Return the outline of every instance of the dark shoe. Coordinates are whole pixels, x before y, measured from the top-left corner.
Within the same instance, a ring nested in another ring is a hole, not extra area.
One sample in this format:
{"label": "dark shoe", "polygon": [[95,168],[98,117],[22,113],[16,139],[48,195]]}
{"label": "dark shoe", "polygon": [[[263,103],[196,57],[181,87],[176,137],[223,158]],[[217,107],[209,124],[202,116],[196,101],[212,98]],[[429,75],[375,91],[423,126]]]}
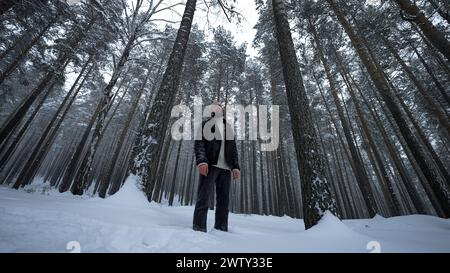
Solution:
{"label": "dark shoe", "polygon": [[227,227],[221,226],[222,227],[218,226],[215,226],[214,228],[221,231],[225,232],[229,232],[228,231]]}
{"label": "dark shoe", "polygon": [[196,225],[194,225],[193,228],[194,232],[195,231],[207,232],[207,229],[205,228],[200,227]]}

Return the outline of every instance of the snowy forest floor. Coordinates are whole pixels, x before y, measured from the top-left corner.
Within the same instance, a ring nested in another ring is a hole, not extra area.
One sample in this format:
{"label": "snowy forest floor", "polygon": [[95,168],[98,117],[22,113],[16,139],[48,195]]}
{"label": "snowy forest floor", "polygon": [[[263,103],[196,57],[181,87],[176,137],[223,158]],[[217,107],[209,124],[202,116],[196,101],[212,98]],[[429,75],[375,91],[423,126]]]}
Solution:
{"label": "snowy forest floor", "polygon": [[450,252],[450,220],[430,216],[416,215],[388,218],[377,216],[372,219],[348,220],[340,221],[328,213],[317,226],[305,231],[302,220],[285,217],[230,214],[228,233],[212,229],[214,218],[213,210],[208,213],[208,233],[195,232],[191,230],[193,207],[185,206],[169,206],[153,203],[149,203],[133,183],[127,183],[118,193],[106,199],[73,196],[69,193],[61,194],[55,191],[41,192],[42,188],[23,190],[15,190],[5,187],[0,187],[0,252],[70,252],[66,249],[70,241],[80,242],[81,252],[370,252],[371,247],[379,245],[380,252]]}

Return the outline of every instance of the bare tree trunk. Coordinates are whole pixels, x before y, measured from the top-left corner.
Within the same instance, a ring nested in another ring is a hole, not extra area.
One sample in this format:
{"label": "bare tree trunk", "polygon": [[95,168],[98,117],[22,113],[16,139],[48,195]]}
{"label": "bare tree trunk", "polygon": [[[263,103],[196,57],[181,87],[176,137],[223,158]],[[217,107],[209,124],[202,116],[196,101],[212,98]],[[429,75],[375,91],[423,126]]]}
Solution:
{"label": "bare tree trunk", "polygon": [[401,66],[416,87],[416,88],[425,100],[427,107],[434,116],[438,119],[439,123],[443,128],[447,134],[443,134],[450,138],[450,125],[448,117],[439,107],[437,103],[434,99],[425,88],[409,67],[408,67],[399,54],[393,47],[387,39],[383,35],[381,37],[384,43],[391,53]]}
{"label": "bare tree trunk", "polygon": [[[39,31],[37,35],[32,38],[32,40],[27,43],[24,47],[20,49],[17,55],[14,59],[4,70],[5,71],[0,71],[0,86],[6,78],[13,73],[13,72],[22,61],[26,55],[30,50],[43,36],[52,25],[56,22],[56,18],[55,18],[51,20]],[[27,33],[27,36],[31,34]],[[27,37],[21,37],[24,38],[29,38]]]}
{"label": "bare tree trunk", "polygon": [[323,214],[323,212],[329,210],[336,215],[336,205],[328,187],[328,183],[325,174],[325,168],[322,156],[319,152],[319,147],[307,96],[305,90],[292,38],[284,1],[282,0],[272,0],[276,33],[283,68],[283,72],[291,118],[295,146],[297,154],[298,167],[302,184],[303,215],[306,229],[312,227],[319,221]]}
{"label": "bare tree trunk", "polygon": [[[382,108],[387,120],[391,126],[402,148],[410,161],[411,165],[414,170],[434,209],[437,213],[437,215],[441,217],[445,217],[445,213],[441,206],[432,189],[429,182],[423,173],[415,159],[415,158],[398,128],[392,119],[394,119],[386,113],[390,112],[383,105],[380,99],[376,96],[378,103]],[[380,121],[381,119],[375,108],[374,107],[374,111]]]}
{"label": "bare tree trunk", "polygon": [[447,104],[447,106],[450,106],[450,98],[445,89],[439,81],[434,74],[432,69],[427,63],[420,53],[419,53],[417,49],[413,44],[409,42],[410,45],[419,59],[426,70],[428,74],[429,74],[437,88]]}
{"label": "bare tree trunk", "polygon": [[[18,188],[27,184],[30,184],[36,173],[41,165],[43,160],[55,138],[58,130],[64,118],[71,106],[84,83],[88,74],[89,74],[91,70],[89,70],[78,87],[76,88],[87,67],[91,61],[91,58],[86,62],[74,83],[51,120],[44,131],[25,165],[23,170],[16,180],[14,188]],[[64,106],[65,110],[63,112]]]}
{"label": "bare tree trunk", "polygon": [[330,86],[330,89],[336,108],[341,123],[351,156],[351,160],[354,162],[355,170],[355,176],[362,192],[370,217],[373,217],[376,213],[378,209],[374,200],[374,196],[369,183],[370,181],[361,158],[359,155],[352,136],[349,123],[345,117],[339,97],[337,91],[337,85],[331,71],[327,61],[324,56],[323,49],[319,39],[313,22],[309,19],[309,27],[314,38],[317,48],[317,52],[322,63]]}
{"label": "bare tree trunk", "polygon": [[427,159],[426,160],[425,152],[415,136],[409,127],[406,119],[396,101],[395,96],[392,91],[389,84],[383,74],[376,65],[377,64],[376,60],[372,59],[365,47],[364,42],[358,34],[354,30],[334,0],[327,0],[345,30],[358,54],[361,60],[365,66],[373,82],[378,90],[391,114],[398,126],[400,131],[423,173],[429,181],[435,195],[444,210],[446,217],[450,217],[450,196],[442,180],[436,171]]}
{"label": "bare tree trunk", "polygon": [[[143,83],[136,95],[128,113],[125,123],[121,133],[115,150],[110,160],[108,170],[106,171],[106,175],[99,189],[99,196],[103,198],[106,196],[106,192],[111,182],[110,182],[112,175],[114,172],[114,168],[118,159],[127,135],[129,131],[132,121],[138,107],[139,103],[152,70],[153,65],[148,71]],[[120,186],[120,181],[116,179],[112,185],[109,194],[113,194],[119,190]]]}
{"label": "bare tree trunk", "polygon": [[[45,89],[45,88],[54,78],[56,73],[60,73],[61,69],[67,62],[71,57],[68,53],[62,52],[52,66],[51,71],[49,71],[39,83],[31,92],[20,104],[8,118],[2,126],[0,130],[0,143],[3,143],[8,136],[14,129],[17,124],[22,120],[33,103],[37,98]],[[90,20],[86,27],[78,32],[69,42],[69,47],[73,49],[77,48],[81,42],[97,20],[97,16],[94,15]]]}
{"label": "bare tree trunk", "polygon": [[395,0],[401,9],[401,11],[407,14],[408,18],[402,15],[403,18],[416,24],[431,43],[450,61],[450,42],[446,39],[445,35],[436,28],[420,10],[414,3],[408,0]]}
{"label": "bare tree trunk", "polygon": [[424,214],[426,213],[425,206],[418,192],[413,183],[412,178],[408,174],[408,173],[393,144],[386,132],[385,127],[380,120],[376,112],[375,111],[374,106],[370,104],[362,93],[358,86],[351,76],[349,75],[351,81],[359,93],[362,99],[372,116],[375,121],[377,128],[382,134],[383,140],[387,147],[389,154],[391,157],[405,186],[410,197],[416,210],[420,213]]}
{"label": "bare tree trunk", "polygon": [[450,23],[450,14],[448,1],[447,3],[444,3],[444,7],[441,7],[439,3],[435,0],[428,0],[429,2],[433,7],[439,14],[442,18],[446,20],[449,25]]}
{"label": "bare tree trunk", "polygon": [[180,141],[179,140],[176,158],[173,175],[172,181],[169,193],[169,201],[168,199],[169,206],[172,206],[173,204],[174,199],[175,195],[175,190],[177,181],[177,177],[180,154],[181,154],[181,150],[182,142]]}
{"label": "bare tree trunk", "polygon": [[157,169],[158,165],[158,159],[161,153],[162,147],[161,143],[167,130],[170,117],[170,112],[173,104],[177,96],[183,63],[192,24],[197,0],[188,0],[185,9],[183,16],[171,54],[169,58],[168,64],[159,89],[156,94],[154,103],[149,113],[146,126],[147,127],[143,134],[142,142],[147,144],[142,146],[146,148],[138,154],[138,158],[134,161],[140,166],[135,166],[136,174],[142,181],[150,201],[154,185],[148,182],[150,173],[154,173]]}
{"label": "bare tree trunk", "polygon": [[96,118],[96,124],[86,153],[82,159],[81,164],[75,176],[74,183],[72,187],[72,193],[82,195],[92,171],[92,166],[95,155],[104,131],[105,120],[111,105],[111,91],[117,82],[119,77],[128,58],[135,40],[135,36],[129,37],[129,39],[113,72],[113,74],[108,84],[102,91],[103,96],[99,103],[100,108]]}
{"label": "bare tree trunk", "polygon": [[337,51],[333,47],[333,51],[336,56],[337,62],[340,69],[340,73],[346,85],[356,109],[357,115],[360,121],[362,130],[367,141],[368,145],[372,150],[374,159],[376,164],[373,165],[375,169],[378,167],[381,177],[380,182],[383,183],[382,186],[385,192],[387,190],[386,198],[385,198],[388,203],[389,207],[391,211],[394,215],[400,215],[400,203],[394,191],[393,184],[384,165],[383,160],[374,140],[364,113],[361,107],[351,84],[348,78],[348,73],[344,67],[339,56]]}

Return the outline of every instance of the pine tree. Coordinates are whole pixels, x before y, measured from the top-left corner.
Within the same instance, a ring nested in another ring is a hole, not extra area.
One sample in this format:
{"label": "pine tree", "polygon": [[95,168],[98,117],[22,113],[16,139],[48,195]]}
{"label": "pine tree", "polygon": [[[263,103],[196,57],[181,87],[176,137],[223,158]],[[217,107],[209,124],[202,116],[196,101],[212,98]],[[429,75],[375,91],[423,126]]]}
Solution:
{"label": "pine tree", "polygon": [[[285,4],[283,0],[272,0],[277,39],[280,53],[286,90],[291,117],[292,124],[292,128],[297,156],[298,166],[302,183],[303,215],[306,229],[315,225],[320,219],[324,212],[328,210],[336,215],[336,206],[328,186],[323,159],[319,152],[319,147],[309,107],[309,102],[303,84],[302,77],[296,55],[288,21]],[[301,114],[297,111],[301,108]]]}

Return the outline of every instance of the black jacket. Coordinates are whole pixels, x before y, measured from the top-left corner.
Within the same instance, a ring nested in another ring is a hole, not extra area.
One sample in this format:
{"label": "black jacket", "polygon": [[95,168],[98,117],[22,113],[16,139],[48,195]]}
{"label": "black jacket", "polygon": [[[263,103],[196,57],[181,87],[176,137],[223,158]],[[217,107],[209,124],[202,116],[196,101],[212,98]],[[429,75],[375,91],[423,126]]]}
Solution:
{"label": "black jacket", "polygon": [[[218,160],[219,155],[222,142],[221,140],[214,139],[209,141],[204,138],[202,133],[202,140],[195,140],[194,149],[195,154],[196,158],[196,164],[205,163],[209,165],[216,165]],[[225,159],[228,165],[232,169],[240,169],[238,161],[238,156],[236,142],[233,138],[233,140],[225,140]],[[225,136],[227,128],[230,128],[228,124],[224,121],[225,125]],[[202,131],[205,124],[208,120],[202,122]],[[212,127],[212,131],[216,128]]]}

